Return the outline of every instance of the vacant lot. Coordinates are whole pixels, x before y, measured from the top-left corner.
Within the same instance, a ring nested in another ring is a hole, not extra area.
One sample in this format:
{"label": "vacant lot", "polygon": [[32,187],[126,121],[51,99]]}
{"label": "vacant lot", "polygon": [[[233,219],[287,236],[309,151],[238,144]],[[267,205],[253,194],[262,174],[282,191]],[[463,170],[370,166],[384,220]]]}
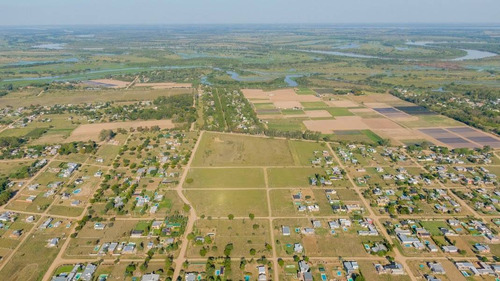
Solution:
{"label": "vacant lot", "polygon": [[257,216],[267,216],[268,212],[266,194],[264,190],[250,190],[240,191],[230,190],[222,191],[188,190],[185,193],[188,199],[196,210],[198,215],[203,215],[217,217],[225,217],[232,213],[235,216],[248,216],[249,213],[253,213]]}
{"label": "vacant lot", "polygon": [[286,140],[281,140],[257,137],[253,137],[237,135],[223,134],[205,133],[201,141],[193,160],[193,166],[288,166],[294,165],[294,161]]}
{"label": "vacant lot", "polygon": [[264,177],[264,173],[263,169],[257,168],[194,168],[189,170],[187,178],[188,180],[184,183],[184,187],[189,188],[248,188],[265,187]]}
{"label": "vacant lot", "polygon": [[317,173],[320,174],[324,172],[322,169],[316,168],[268,168],[267,170],[269,181],[269,187],[305,187],[309,186],[309,177],[313,176]]}

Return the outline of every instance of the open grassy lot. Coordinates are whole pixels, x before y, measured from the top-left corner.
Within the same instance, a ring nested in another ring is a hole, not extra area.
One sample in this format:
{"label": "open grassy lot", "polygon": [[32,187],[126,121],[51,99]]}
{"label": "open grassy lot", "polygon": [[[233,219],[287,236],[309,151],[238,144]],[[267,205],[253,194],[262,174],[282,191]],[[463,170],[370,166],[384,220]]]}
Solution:
{"label": "open grassy lot", "polygon": [[[294,157],[295,164],[303,166],[311,165],[311,160],[315,159],[314,155],[320,156],[322,151],[328,149],[324,143],[307,142],[295,141],[290,140],[288,143]],[[314,153],[317,152],[317,154]]]}
{"label": "open grassy lot", "polygon": [[193,160],[192,165],[196,167],[211,166],[264,166],[275,165],[290,166],[294,164],[294,161],[286,140],[224,134],[205,133],[201,141]]}
{"label": "open grassy lot", "polygon": [[102,144],[99,148],[95,155],[96,160],[97,159],[102,159],[102,162],[96,164],[105,165],[111,165],[113,160],[116,156],[120,150],[120,146],[116,145],[106,144]]}
{"label": "open grassy lot", "polygon": [[253,213],[256,216],[267,216],[268,214],[266,194],[264,190],[253,190],[237,191],[231,190],[223,191],[187,190],[185,193],[189,200],[197,211],[198,216],[203,215],[217,217],[225,217],[232,213],[235,216],[248,216],[249,213]]}
{"label": "open grassy lot", "polygon": [[324,170],[319,168],[268,168],[267,170],[269,181],[269,187],[305,187],[309,186],[309,177],[313,176],[317,173],[323,174]]}
{"label": "open grassy lot", "polygon": [[188,171],[187,179],[184,184],[184,187],[189,188],[239,188],[248,188],[265,187],[264,176],[264,170],[259,168],[193,168]]}
{"label": "open grassy lot", "polygon": [[83,207],[77,207],[58,205],[54,205],[49,209],[48,214],[67,216],[73,217],[77,217],[83,213],[84,209]]}
{"label": "open grassy lot", "polygon": [[249,253],[251,248],[256,250],[255,257],[266,256],[272,253],[265,248],[266,243],[271,243],[269,229],[269,224],[268,220],[248,220],[198,220],[195,224],[195,235],[204,237],[209,234],[215,234],[211,237],[212,243],[204,243],[201,245],[191,242],[187,253],[188,257],[200,257],[200,248],[208,246],[211,250],[206,254],[210,256],[223,256],[224,249],[226,245],[232,243],[234,247],[230,256],[239,257],[245,256],[249,258],[253,256]]}
{"label": "open grassy lot", "polygon": [[29,160],[25,160],[27,161],[4,161],[0,162],[0,177],[4,177],[9,175],[24,166],[28,166],[30,165],[35,161]]}

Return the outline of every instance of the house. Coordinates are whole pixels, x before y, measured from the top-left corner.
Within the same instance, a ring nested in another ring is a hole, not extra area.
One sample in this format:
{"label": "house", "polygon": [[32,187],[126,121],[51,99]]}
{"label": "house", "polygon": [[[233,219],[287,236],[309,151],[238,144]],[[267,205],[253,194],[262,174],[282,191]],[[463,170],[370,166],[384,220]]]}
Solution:
{"label": "house", "polygon": [[185,277],[185,281],[196,281],[197,275],[197,274],[190,272],[191,273],[186,273]]}
{"label": "house", "polygon": [[59,242],[59,238],[56,237],[56,238],[49,239],[47,246],[48,247],[53,247],[57,246]]}
{"label": "house", "polygon": [[158,274],[151,273],[149,274],[143,275],[141,279],[141,281],[159,281],[160,279],[160,275]]}
{"label": "house", "polygon": [[375,264],[375,269],[377,270],[378,274],[384,274],[401,275],[405,274],[402,264],[398,263],[390,263],[392,264],[385,265],[383,266],[379,264]]}
{"label": "house", "polygon": [[299,272],[302,273],[310,271],[310,267],[307,263],[306,261],[302,260],[301,261],[300,260],[298,264],[299,266]]}
{"label": "house", "polygon": [[18,230],[14,230],[10,235],[11,238],[18,238],[22,235],[23,231],[24,230],[20,229]]}
{"label": "house", "polygon": [[476,243],[473,247],[475,248],[473,249],[479,253],[489,253],[490,251],[490,247],[488,245],[479,243]]}
{"label": "house", "polygon": [[152,226],[151,224],[151,229],[157,229],[157,230],[161,228],[163,224],[163,221],[153,221]]}
{"label": "house", "polygon": [[295,243],[294,246],[294,252],[298,253],[302,253],[303,251],[303,246],[299,243]]}
{"label": "house", "polygon": [[333,229],[337,229],[341,227],[340,226],[338,222],[336,221],[330,221],[328,222],[330,229],[335,230]]}
{"label": "house", "polygon": [[134,238],[138,238],[142,237],[143,233],[143,231],[141,230],[132,230],[130,236],[130,237]]}
{"label": "house", "polygon": [[102,230],[104,229],[106,225],[102,223],[98,222],[97,221],[94,225],[94,229],[97,230]]}
{"label": "house", "polygon": [[322,226],[320,221],[318,220],[313,220],[312,223],[313,227],[316,228],[321,228],[321,226]]}
{"label": "house", "polygon": [[80,280],[86,281],[90,281],[94,278],[93,277],[95,270],[96,272],[97,266],[91,263],[87,264],[80,278]]}
{"label": "house", "polygon": [[443,246],[442,249],[445,253],[456,253],[458,252],[458,248],[452,245],[448,246]]}
{"label": "house", "polygon": [[303,280],[306,281],[313,281],[312,273],[310,272],[305,272],[303,275]]}
{"label": "house", "polygon": [[476,267],[475,265],[470,262],[456,262],[455,264],[458,270],[463,271],[468,271],[472,272],[472,274],[477,276],[484,275],[494,275],[495,273],[492,267],[489,265],[483,262],[479,262],[480,267]]}
{"label": "house", "polygon": [[313,228],[303,228],[302,231],[303,234],[310,235],[314,234],[315,232]]}
{"label": "house", "polygon": [[436,263],[430,262],[427,264],[431,271],[435,274],[446,274],[446,272],[441,263],[435,262]]}
{"label": "house", "polygon": [[290,230],[289,226],[282,226],[282,234],[285,236],[290,236],[291,232],[290,234]]}
{"label": "house", "polygon": [[344,263],[343,261],[344,268],[348,275],[354,273],[355,270],[359,269],[359,266],[357,262],[355,261],[345,261]]}
{"label": "house", "polygon": [[3,222],[14,222],[17,217],[17,214],[9,211],[5,212],[0,215],[0,221]]}
{"label": "house", "polygon": [[261,281],[265,281],[267,280],[266,267],[262,265],[257,267],[258,271],[258,280]]}
{"label": "house", "polygon": [[438,252],[438,250],[437,246],[431,243],[429,243],[426,245],[429,251],[432,252]]}
{"label": "house", "polygon": [[409,245],[420,241],[419,239],[415,237],[407,236],[407,235],[402,233],[398,233],[397,236],[400,241],[402,245]]}
{"label": "house", "polygon": [[352,224],[351,220],[342,218],[338,220],[340,221],[339,222],[342,227],[350,227]]}

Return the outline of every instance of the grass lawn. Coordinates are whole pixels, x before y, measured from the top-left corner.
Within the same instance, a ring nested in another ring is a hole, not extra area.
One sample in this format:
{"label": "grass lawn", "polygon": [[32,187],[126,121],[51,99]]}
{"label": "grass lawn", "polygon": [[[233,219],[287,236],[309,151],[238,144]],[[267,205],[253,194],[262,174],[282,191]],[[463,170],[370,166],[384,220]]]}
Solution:
{"label": "grass lawn", "polygon": [[309,177],[314,175],[316,173],[323,173],[324,171],[319,168],[271,168],[267,169],[270,187],[305,187],[309,186]]}
{"label": "grass lawn", "polygon": [[420,224],[428,231],[434,236],[443,236],[443,233],[438,229],[442,227],[450,229],[448,228],[450,228],[446,222],[444,221],[421,221]]}
{"label": "grass lawn", "polygon": [[195,154],[192,165],[195,167],[218,166],[257,166],[276,165],[290,166],[294,164],[294,161],[286,140],[226,134],[205,133]]}
{"label": "grass lawn", "polygon": [[266,194],[265,190],[252,190],[238,191],[232,190],[222,191],[186,190],[185,193],[188,199],[193,205],[199,216],[203,215],[217,217],[226,217],[230,214],[237,216],[248,216],[249,213],[253,213],[256,216],[267,216],[268,212]]}
{"label": "grass lawn", "polygon": [[[238,188],[265,187],[264,174],[263,169],[257,168],[194,168],[189,170],[186,181],[184,183],[184,187],[189,188]],[[191,178],[192,182],[188,183]]]}

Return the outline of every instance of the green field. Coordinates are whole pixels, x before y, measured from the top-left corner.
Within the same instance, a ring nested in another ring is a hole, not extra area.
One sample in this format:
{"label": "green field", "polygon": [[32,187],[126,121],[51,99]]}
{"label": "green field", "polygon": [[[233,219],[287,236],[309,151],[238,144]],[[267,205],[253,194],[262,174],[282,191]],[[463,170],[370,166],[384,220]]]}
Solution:
{"label": "green field", "polygon": [[267,128],[272,129],[280,131],[301,131],[305,130],[305,126],[302,123],[304,119],[300,118],[288,118],[284,119],[271,119],[267,120]]}
{"label": "green field", "polygon": [[331,107],[326,109],[332,116],[353,116],[354,114],[347,109],[349,108],[335,107]]}
{"label": "green field", "polygon": [[[294,141],[290,140],[288,143],[292,152],[293,156],[294,156],[295,164],[303,166],[311,165],[311,160],[322,155],[322,150],[328,150],[325,144],[313,142],[298,141]],[[316,154],[313,152],[319,152]]]}
{"label": "green field", "polygon": [[318,102],[301,102],[302,106],[306,109],[312,110],[310,109],[324,108],[328,108],[328,105],[325,103],[321,101],[316,101]]}
{"label": "green field", "polygon": [[303,88],[301,87],[295,90],[296,94],[301,95],[317,95],[315,94],[317,93],[312,90],[308,88]]}
{"label": "green field", "polygon": [[194,156],[192,165],[195,167],[218,166],[292,166],[294,161],[286,140],[225,134],[205,133]]}
{"label": "green field", "polygon": [[302,187],[309,186],[309,177],[315,175],[315,173],[323,173],[324,170],[317,168],[268,168],[267,171],[268,171],[269,185],[271,187]]}
{"label": "green field", "polygon": [[232,190],[220,191],[216,190],[212,191],[198,190],[186,190],[185,193],[188,199],[192,204],[199,216],[203,215],[215,217],[226,217],[230,214],[237,216],[243,216],[247,217],[249,213],[253,213],[256,216],[267,216],[268,212],[266,194],[265,190],[252,190],[238,191]]}
{"label": "green field", "polygon": [[193,168],[188,171],[187,180],[184,184],[184,188],[257,188],[257,187],[261,188],[265,187],[264,177],[264,173],[263,169],[257,168]]}

